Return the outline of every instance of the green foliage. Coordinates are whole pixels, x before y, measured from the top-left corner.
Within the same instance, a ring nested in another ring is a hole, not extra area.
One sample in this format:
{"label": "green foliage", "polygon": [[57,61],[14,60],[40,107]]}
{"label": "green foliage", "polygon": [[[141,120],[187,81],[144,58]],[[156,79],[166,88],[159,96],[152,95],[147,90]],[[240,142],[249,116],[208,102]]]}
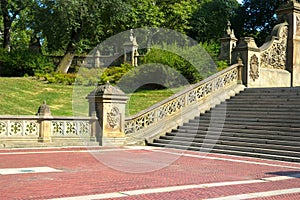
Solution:
{"label": "green foliage", "polygon": [[32,6],[35,1],[29,0],[1,0],[0,3],[0,8],[2,19],[3,31],[3,48],[4,48],[9,51],[11,48],[11,33],[13,25],[15,25],[17,21],[23,23],[29,15],[30,11],[29,7]]}
{"label": "green foliage", "polygon": [[131,10],[129,14],[128,27],[129,28],[153,27],[160,27],[161,25],[164,21],[164,13],[160,11],[160,8],[155,4],[154,4],[152,0],[132,0],[131,5]]}
{"label": "green foliage", "polygon": [[20,50],[9,52],[3,49],[0,49],[0,62],[1,66],[0,75],[3,76],[22,76],[27,75],[32,76],[36,73],[44,73],[53,71],[55,67],[48,57],[42,55],[31,51],[25,50]]}
{"label": "green foliage", "polygon": [[276,23],[278,23],[277,18],[275,12],[279,7],[279,6],[287,1],[284,0],[243,0],[243,4],[241,6],[238,10],[238,14],[234,20],[233,27],[237,36],[241,37],[243,36],[254,37],[256,41],[259,46],[263,44],[265,40],[270,34],[272,30]]}
{"label": "green foliage", "polygon": [[71,0],[67,1],[61,0],[55,1],[41,0],[35,11],[36,28],[42,32],[44,38],[47,39],[48,51],[56,51],[61,49],[66,50],[70,44],[74,47],[76,51],[80,53],[89,49],[110,35],[116,33],[116,29],[122,27],[117,26],[126,19],[126,13],[128,10],[128,5],[124,2],[120,0]]}
{"label": "green foliage", "polygon": [[103,73],[104,69],[100,68],[94,68],[90,69],[82,67],[83,68],[80,68],[77,74],[76,80],[76,84],[79,85],[84,85],[89,86],[98,85],[100,80],[100,78]]}
{"label": "green foliage", "polygon": [[158,63],[172,68],[177,71],[187,79],[189,83],[195,83],[205,78],[214,73],[216,69],[212,59],[210,57],[200,45],[179,47],[177,44],[169,45],[164,44],[163,47],[155,46],[151,51],[147,53],[144,59],[144,63]]}
{"label": "green foliage", "polygon": [[56,84],[71,85],[75,82],[76,78],[76,74],[68,74],[54,73],[53,71],[53,73],[41,75],[41,74],[38,75],[39,79],[43,79],[42,78],[46,81],[51,84],[55,83]]}
{"label": "green foliage", "polygon": [[197,8],[193,14],[192,20],[190,21],[192,28],[189,32],[189,36],[199,41],[203,42],[212,40],[215,41],[222,37],[225,32],[226,24],[227,26],[227,21],[232,19],[236,14],[237,10],[239,6],[238,2],[235,0],[202,0]]}
{"label": "green foliage", "polygon": [[217,66],[218,70],[219,71],[220,71],[228,67],[228,65],[227,61],[221,60],[219,60],[218,55],[219,57],[220,49],[220,44],[215,42],[202,42],[204,43],[200,43],[200,47],[201,45],[208,53],[212,58]]}
{"label": "green foliage", "polygon": [[100,78],[100,84],[105,84],[108,80],[111,84],[115,84],[118,83],[121,78],[128,72],[134,67],[128,64],[123,64],[120,66],[111,66],[105,69],[103,73]]}
{"label": "green foliage", "polygon": [[180,0],[176,1],[170,0],[166,0],[168,1],[158,1],[157,3],[161,10],[165,15],[165,20],[162,27],[166,27],[184,34],[193,27],[190,22],[192,18],[194,12],[195,12],[198,5],[197,0]]}
{"label": "green foliage", "polygon": [[187,61],[183,58],[178,55],[175,54],[161,49],[154,49],[154,48],[146,55],[145,60],[146,63],[155,63],[162,64],[166,66],[168,66],[176,70],[186,78],[190,83],[194,83],[202,79],[201,75],[192,65],[192,64]]}

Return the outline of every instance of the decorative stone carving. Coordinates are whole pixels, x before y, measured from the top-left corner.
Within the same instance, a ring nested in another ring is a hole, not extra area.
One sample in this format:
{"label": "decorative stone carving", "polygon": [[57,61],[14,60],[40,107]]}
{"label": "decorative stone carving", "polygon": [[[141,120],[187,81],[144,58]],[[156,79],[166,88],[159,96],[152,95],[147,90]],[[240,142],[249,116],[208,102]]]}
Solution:
{"label": "decorative stone carving", "polygon": [[300,15],[296,15],[296,35],[299,36],[300,36]]}
{"label": "decorative stone carving", "polygon": [[52,120],[52,135],[55,136],[85,136],[89,135],[90,128],[90,123],[87,121],[73,121],[75,120],[69,121],[58,121],[54,120],[53,122]]}
{"label": "decorative stone carving", "polygon": [[114,106],[115,107],[112,107],[110,111],[107,113],[107,117],[108,127],[109,128],[115,129],[119,127],[120,121],[121,120],[120,117],[120,112],[118,108]]}
{"label": "decorative stone carving", "polygon": [[261,48],[263,48],[260,58],[261,56],[261,67],[263,68],[278,69],[286,69],[286,58],[287,46],[288,32],[288,28],[285,23],[284,24],[280,24],[276,26],[275,27],[272,34],[273,35],[272,40],[268,43],[267,43]]}
{"label": "decorative stone carving", "polygon": [[0,122],[0,136],[4,135],[3,136],[7,133],[7,123],[3,122]]}
{"label": "decorative stone carving", "polygon": [[214,92],[227,86],[235,81],[238,81],[238,67],[229,70],[205,82],[195,86],[194,88],[172,98],[168,101],[162,103],[156,107],[144,113],[129,119],[125,121],[125,134],[132,134],[143,131],[149,126],[166,119],[172,115],[182,112],[183,109],[188,106],[196,103]]}
{"label": "decorative stone carving", "polygon": [[234,31],[235,30],[231,29],[231,25],[230,21],[228,21],[226,33],[223,37],[223,38],[220,39],[221,43],[221,49],[219,57],[219,59],[223,60],[227,60],[230,63],[232,63],[232,52],[233,50],[236,46],[237,41],[238,41],[236,37],[235,36]]}
{"label": "decorative stone carving", "polygon": [[254,81],[259,78],[259,61],[257,56],[255,55],[253,55],[250,60],[250,76],[253,81]]}
{"label": "decorative stone carving", "polygon": [[38,122],[36,121],[19,120],[15,120],[11,121],[9,120],[7,121],[0,121],[0,136],[12,136],[10,137],[19,136],[38,136],[39,130]]}

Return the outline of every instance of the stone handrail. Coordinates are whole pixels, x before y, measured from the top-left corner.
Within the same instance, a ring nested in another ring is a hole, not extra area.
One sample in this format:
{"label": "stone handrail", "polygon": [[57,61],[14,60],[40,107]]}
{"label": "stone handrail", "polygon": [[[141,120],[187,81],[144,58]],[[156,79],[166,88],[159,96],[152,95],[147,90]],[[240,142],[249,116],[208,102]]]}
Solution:
{"label": "stone handrail", "polygon": [[64,117],[42,116],[13,116],[5,115],[0,117],[0,146],[5,146],[6,142],[18,141],[19,142],[25,141],[38,142],[43,142],[49,139],[48,143],[49,142],[56,138],[65,138],[74,139],[95,141],[96,129],[96,123],[98,119],[95,117]]}
{"label": "stone handrail", "polygon": [[176,115],[180,115],[183,110],[188,107],[199,102],[204,99],[208,96],[218,91],[223,89],[228,86],[234,84],[238,84],[241,80],[241,71],[243,66],[241,61],[237,64],[233,65],[225,70],[219,72],[212,76],[198,83],[183,91],[178,93],[159,103],[133,116],[129,117],[125,119],[125,134],[131,136],[135,137],[135,135],[144,132],[148,128],[152,126],[156,126],[159,122],[164,121],[168,118]]}

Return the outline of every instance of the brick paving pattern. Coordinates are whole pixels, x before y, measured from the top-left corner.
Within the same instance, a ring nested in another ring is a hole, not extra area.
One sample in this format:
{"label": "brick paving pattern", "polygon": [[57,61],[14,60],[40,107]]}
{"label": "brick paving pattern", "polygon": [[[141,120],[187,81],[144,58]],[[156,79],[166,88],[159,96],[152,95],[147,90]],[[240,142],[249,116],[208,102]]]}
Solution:
{"label": "brick paving pattern", "polygon": [[[209,154],[204,157],[196,157],[206,155],[195,152],[172,150],[158,150],[117,149],[103,148],[93,148],[93,153],[87,152],[84,148],[38,149],[0,150],[0,169],[9,168],[42,167],[50,167],[63,172],[17,174],[9,175],[0,175],[0,199],[45,199],[92,195],[144,189],[161,188],[173,186],[208,184],[233,181],[260,180],[264,178],[285,176],[290,178],[283,180],[269,181],[247,184],[242,184],[212,187],[181,190],[176,191],[144,194],[118,198],[119,199],[203,199],[267,191],[281,190],[300,187],[300,178],[292,176],[300,174],[300,164],[285,162],[213,154]],[[300,199],[300,191],[299,193],[279,195],[260,199]],[[135,172],[148,165],[150,167],[148,172],[139,173]],[[173,161],[165,166],[161,164],[162,160]],[[180,156],[169,153],[185,153],[187,156]],[[110,165],[108,158],[110,158],[112,165]],[[131,167],[134,173],[129,172]],[[102,157],[106,162],[101,162]],[[159,168],[153,168],[156,164]],[[146,157],[142,161],[141,157]],[[124,171],[118,170],[123,168]]]}

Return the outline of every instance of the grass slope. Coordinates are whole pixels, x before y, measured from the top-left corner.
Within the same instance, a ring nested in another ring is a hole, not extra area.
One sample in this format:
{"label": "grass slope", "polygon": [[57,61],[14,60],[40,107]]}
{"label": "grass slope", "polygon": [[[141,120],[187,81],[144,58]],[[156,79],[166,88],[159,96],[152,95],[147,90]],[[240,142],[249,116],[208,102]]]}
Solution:
{"label": "grass slope", "polygon": [[[71,116],[75,115],[80,116],[88,116],[88,103],[85,98],[95,87],[80,87],[80,92],[76,87],[56,84],[48,84],[44,82],[38,81],[32,78],[6,78],[0,77],[0,115],[35,115],[39,107],[45,99],[50,107],[53,116]],[[127,106],[130,115],[134,114],[149,107],[154,104],[172,95],[175,91],[166,89],[164,90],[143,90],[127,95],[130,97]],[[74,110],[73,107],[73,99],[76,95],[76,100],[74,104]]]}

